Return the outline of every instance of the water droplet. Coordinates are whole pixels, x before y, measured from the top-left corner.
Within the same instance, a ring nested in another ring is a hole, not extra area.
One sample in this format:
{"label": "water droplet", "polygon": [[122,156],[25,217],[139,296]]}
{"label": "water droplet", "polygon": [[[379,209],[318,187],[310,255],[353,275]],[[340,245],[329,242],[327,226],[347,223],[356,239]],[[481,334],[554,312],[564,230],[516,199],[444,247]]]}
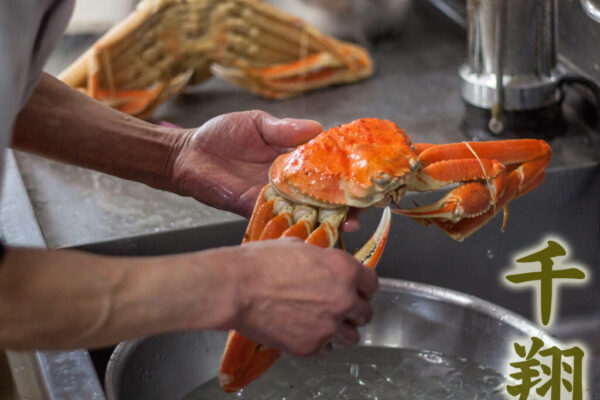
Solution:
{"label": "water droplet", "polygon": [[359,372],[359,365],[355,363],[352,363],[350,367],[350,376],[351,374],[354,378],[358,378]]}
{"label": "water droplet", "polygon": [[491,249],[488,249],[487,252],[487,256],[489,259],[493,259],[494,257],[494,255]]}
{"label": "water droplet", "polygon": [[438,364],[442,363],[442,358],[438,355],[434,353],[428,352],[421,352],[420,354],[419,352],[419,356],[429,362],[434,364]]}
{"label": "water droplet", "polygon": [[502,384],[502,382],[496,377],[491,375],[487,375],[483,377],[483,380],[485,384],[493,388],[497,387],[497,386]]}

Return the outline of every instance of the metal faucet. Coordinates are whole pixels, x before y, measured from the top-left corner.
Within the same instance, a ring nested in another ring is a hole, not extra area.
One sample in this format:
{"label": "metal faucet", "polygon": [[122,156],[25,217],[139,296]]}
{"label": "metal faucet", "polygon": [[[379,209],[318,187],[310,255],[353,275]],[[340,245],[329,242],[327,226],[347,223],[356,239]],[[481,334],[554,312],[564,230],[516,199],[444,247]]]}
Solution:
{"label": "metal faucet", "polygon": [[561,96],[558,84],[560,75],[557,69],[557,0],[467,0],[467,28],[468,46],[466,63],[461,67],[459,72],[463,81],[462,96],[467,103],[478,108],[491,110],[491,116],[488,127],[493,134],[501,134],[505,128],[504,119],[505,112],[535,110],[547,108],[560,102]]}

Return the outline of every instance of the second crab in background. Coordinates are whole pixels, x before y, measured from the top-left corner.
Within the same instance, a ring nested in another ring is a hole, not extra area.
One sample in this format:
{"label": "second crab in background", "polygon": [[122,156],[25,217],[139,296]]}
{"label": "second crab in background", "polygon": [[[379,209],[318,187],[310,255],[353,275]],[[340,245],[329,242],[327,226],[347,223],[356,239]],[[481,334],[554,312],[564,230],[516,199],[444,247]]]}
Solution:
{"label": "second crab in background", "polygon": [[374,70],[368,51],[359,46],[327,36],[298,18],[285,13],[259,0],[142,0],[131,15],[104,35],[85,53],[61,74],[60,80],[111,106],[129,114],[147,118],[160,103],[174,95],[187,85],[199,83],[214,75],[266,98],[281,99],[301,94],[306,91],[331,85],[353,82],[370,76]]}

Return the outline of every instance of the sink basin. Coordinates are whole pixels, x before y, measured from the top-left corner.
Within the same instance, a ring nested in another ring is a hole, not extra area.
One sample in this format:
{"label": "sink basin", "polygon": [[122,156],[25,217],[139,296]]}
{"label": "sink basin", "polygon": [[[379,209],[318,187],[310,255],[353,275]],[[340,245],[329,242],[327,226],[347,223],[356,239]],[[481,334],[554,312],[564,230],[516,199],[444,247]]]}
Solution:
{"label": "sink basin", "polygon": [[[487,370],[485,380],[496,374],[500,374],[492,387],[487,387],[480,395],[501,392],[500,377],[510,374],[512,343],[529,341],[532,336],[540,337],[549,346],[554,340],[525,320],[492,304],[467,295],[434,286],[383,278],[380,282],[380,288],[372,302],[375,313],[373,320],[361,330],[361,344],[353,350],[336,350],[325,359],[330,362],[349,357],[354,364],[364,360],[361,367],[364,390],[372,395],[385,390],[386,396],[399,391],[406,393],[408,384],[413,391],[431,377],[432,371],[427,368],[396,387],[382,384],[383,376],[393,380],[401,380],[415,370],[420,370],[418,358],[408,361],[409,369],[391,378],[387,374],[410,356],[405,349],[411,349],[436,364],[444,364],[441,381],[451,372],[465,376],[460,388],[444,383],[438,388],[444,395],[428,395],[427,398],[443,398],[447,395],[468,396],[461,387],[479,386],[477,378],[461,369],[453,369],[453,359],[469,360],[479,370]],[[111,358],[106,376],[107,400],[136,400],[227,399],[233,395],[224,393],[211,381],[216,375],[227,336],[226,332],[201,331],[166,334],[120,344]],[[287,363],[295,364],[309,361],[299,358],[285,356],[271,370],[244,391],[253,390],[261,394],[242,393],[241,398],[311,398],[315,391],[339,392],[331,388],[341,385],[355,396],[346,394],[342,398],[374,398],[364,393],[353,392],[355,383],[353,379],[339,383],[348,373],[347,367],[340,371],[329,366],[316,375],[331,376],[315,385],[306,382],[314,381],[318,361],[306,372],[297,371],[278,374],[276,370],[284,368]],[[185,396],[207,382],[216,386],[213,393]],[[369,380],[364,372],[375,365],[379,372],[377,379]],[[287,380],[298,374],[303,375],[291,387]],[[497,393],[492,399],[505,398]],[[353,351],[354,356],[345,356]]]}
{"label": "sink basin", "polygon": [[[568,246],[568,257],[562,260],[554,259],[558,267],[586,265],[591,276],[584,286],[561,288],[560,306],[551,330],[562,339],[575,340],[586,343],[589,357],[600,357],[600,280],[595,279],[595,275],[600,269],[600,164],[593,163],[588,165],[550,170],[544,183],[536,190],[511,204],[509,216],[505,231],[501,232],[502,217],[498,216],[479,231],[462,242],[453,241],[436,228],[422,226],[407,218],[394,216],[386,250],[378,267],[379,276],[434,285],[473,295],[533,320],[535,299],[531,290],[516,290],[509,288],[503,283],[505,271],[515,268],[515,255],[545,245],[545,240],[551,237]],[[80,249],[97,253],[119,255],[150,255],[179,253],[218,246],[239,244],[245,227],[244,221],[216,225],[80,246]],[[361,228],[359,232],[343,235],[347,249],[358,249],[375,229],[381,210],[372,210],[361,215]],[[107,360],[112,350],[91,352],[99,373],[103,377]],[[411,194],[403,201],[414,201],[423,204],[434,200],[439,194]],[[599,364],[596,358],[595,367],[590,367],[591,372],[597,374]],[[595,393],[599,393],[598,379],[592,379],[596,386]]]}

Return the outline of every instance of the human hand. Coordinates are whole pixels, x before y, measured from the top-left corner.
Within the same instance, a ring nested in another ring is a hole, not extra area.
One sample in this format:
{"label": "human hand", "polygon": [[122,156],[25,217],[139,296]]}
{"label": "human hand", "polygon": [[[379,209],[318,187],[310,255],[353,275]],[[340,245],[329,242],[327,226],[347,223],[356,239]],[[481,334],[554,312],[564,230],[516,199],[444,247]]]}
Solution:
{"label": "human hand", "polygon": [[233,266],[231,280],[240,283],[236,292],[238,311],[227,326],[264,345],[302,356],[313,355],[332,341],[347,345],[353,345],[359,342],[358,327],[369,322],[373,313],[370,302],[378,286],[376,272],[361,265],[349,254],[337,249],[326,249],[308,245],[293,239],[280,239],[276,241],[251,242],[241,246],[216,250],[220,265],[226,268]]}
{"label": "human hand", "polygon": [[172,179],[181,194],[191,196],[213,207],[234,212],[246,217],[250,216],[260,189],[268,182],[268,171],[272,162],[276,157],[309,140],[322,132],[322,127],[317,121],[294,119],[279,119],[259,110],[226,114],[213,118],[197,129],[187,132],[174,159],[172,170]]}

